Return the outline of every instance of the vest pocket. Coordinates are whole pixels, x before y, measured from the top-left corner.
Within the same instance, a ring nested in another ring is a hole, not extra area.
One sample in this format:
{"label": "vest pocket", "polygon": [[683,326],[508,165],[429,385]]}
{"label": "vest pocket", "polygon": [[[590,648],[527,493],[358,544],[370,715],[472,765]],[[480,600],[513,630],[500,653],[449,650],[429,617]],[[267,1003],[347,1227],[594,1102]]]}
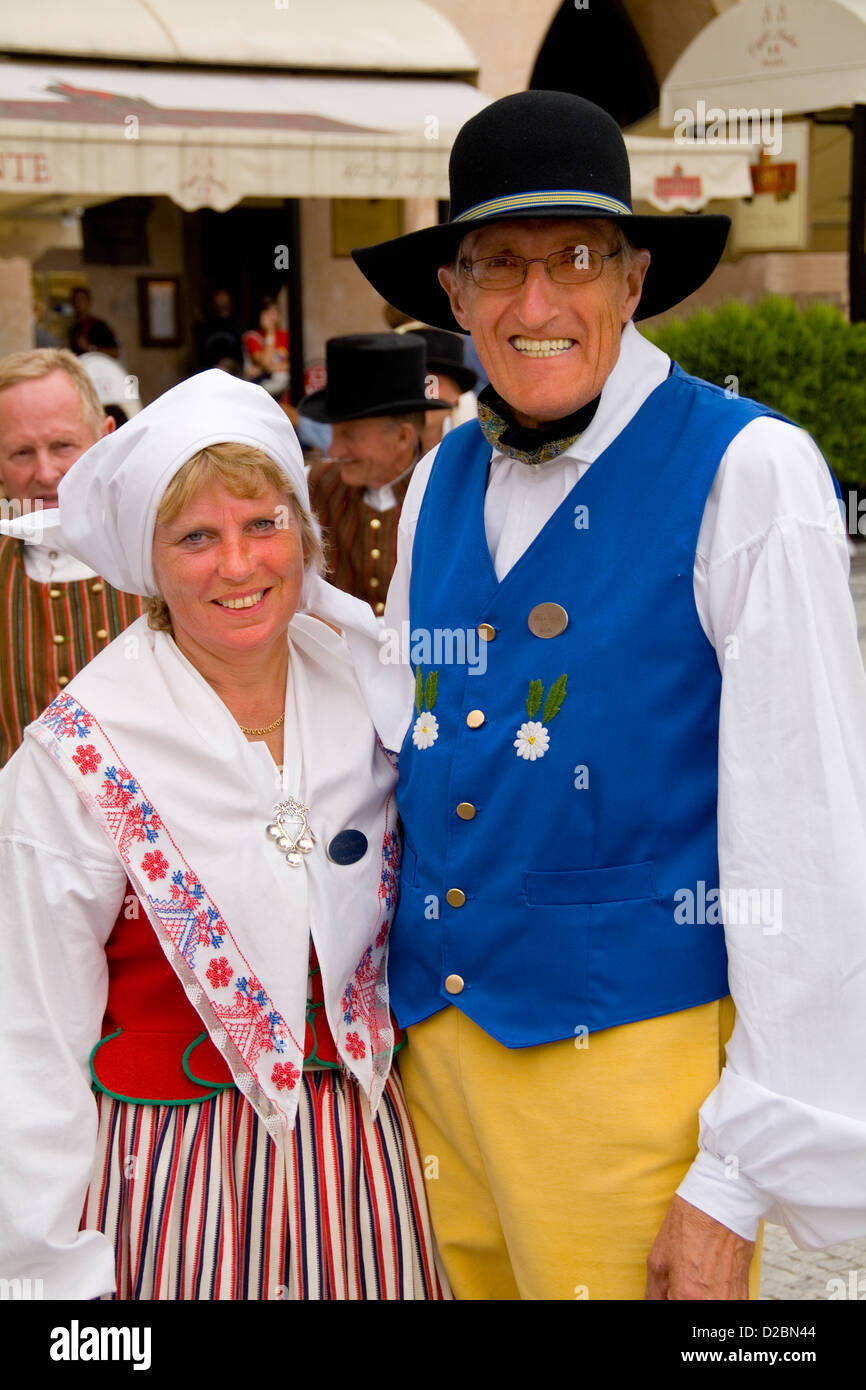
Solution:
{"label": "vest pocket", "polygon": [[625,865],[582,869],[567,871],[529,872],[524,875],[526,902],[530,905],[589,905],[603,903],[644,899],[656,899],[658,895],[654,882],[652,862]]}

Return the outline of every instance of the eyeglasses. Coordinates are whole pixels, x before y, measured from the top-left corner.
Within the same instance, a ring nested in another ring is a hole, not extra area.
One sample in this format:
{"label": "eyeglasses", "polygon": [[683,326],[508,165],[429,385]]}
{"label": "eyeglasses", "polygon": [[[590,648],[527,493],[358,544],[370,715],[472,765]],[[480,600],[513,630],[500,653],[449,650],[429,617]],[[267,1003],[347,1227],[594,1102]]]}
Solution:
{"label": "eyeglasses", "polygon": [[619,255],[622,248],[606,254],[582,245],[563,249],[544,258],[527,258],[512,254],[501,254],[472,261],[461,260],[460,265],[480,288],[494,290],[515,289],[525,282],[528,266],[535,263],[543,263],[550,278],[555,283],[572,286],[592,282],[600,277],[606,261]]}

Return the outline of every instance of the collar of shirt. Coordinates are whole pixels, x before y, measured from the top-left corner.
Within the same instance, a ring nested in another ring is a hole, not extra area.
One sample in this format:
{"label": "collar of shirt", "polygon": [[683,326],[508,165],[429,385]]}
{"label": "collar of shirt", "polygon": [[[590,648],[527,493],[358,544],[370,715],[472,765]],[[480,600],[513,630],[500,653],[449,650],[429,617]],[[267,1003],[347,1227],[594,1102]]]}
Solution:
{"label": "collar of shirt", "polygon": [[82,581],[95,577],[95,571],[73,556],[48,544],[28,543],[23,546],[23,561],[26,575],[31,581],[41,583],[65,583]]}
{"label": "collar of shirt", "polygon": [[396,506],[396,498],[391,484],[387,484],[380,488],[365,488],[363,495],[363,500],[371,509],[377,512],[385,512],[392,509]]}

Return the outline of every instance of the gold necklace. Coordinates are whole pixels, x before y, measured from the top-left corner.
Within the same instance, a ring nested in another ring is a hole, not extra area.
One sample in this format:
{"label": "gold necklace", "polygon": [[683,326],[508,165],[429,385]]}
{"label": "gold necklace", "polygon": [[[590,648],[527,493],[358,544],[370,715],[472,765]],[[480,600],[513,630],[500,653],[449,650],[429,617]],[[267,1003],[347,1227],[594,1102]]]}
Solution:
{"label": "gold necklace", "polygon": [[280,727],[284,721],[284,713],[282,713],[274,722],[263,728],[248,728],[244,726],[240,725],[242,732],[246,735],[255,735],[259,736],[266,735]]}

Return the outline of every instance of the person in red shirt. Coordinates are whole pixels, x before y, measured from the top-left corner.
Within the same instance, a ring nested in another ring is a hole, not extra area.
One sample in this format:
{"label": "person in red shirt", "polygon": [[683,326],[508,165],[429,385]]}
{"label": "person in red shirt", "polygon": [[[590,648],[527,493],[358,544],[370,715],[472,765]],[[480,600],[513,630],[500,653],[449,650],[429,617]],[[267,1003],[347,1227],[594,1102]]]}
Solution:
{"label": "person in red shirt", "polygon": [[279,326],[279,309],[275,299],[266,296],[262,299],[257,329],[247,330],[242,339],[245,357],[245,376],[257,384],[262,385],[276,400],[288,390],[289,380],[288,362],[289,338],[287,331]]}

